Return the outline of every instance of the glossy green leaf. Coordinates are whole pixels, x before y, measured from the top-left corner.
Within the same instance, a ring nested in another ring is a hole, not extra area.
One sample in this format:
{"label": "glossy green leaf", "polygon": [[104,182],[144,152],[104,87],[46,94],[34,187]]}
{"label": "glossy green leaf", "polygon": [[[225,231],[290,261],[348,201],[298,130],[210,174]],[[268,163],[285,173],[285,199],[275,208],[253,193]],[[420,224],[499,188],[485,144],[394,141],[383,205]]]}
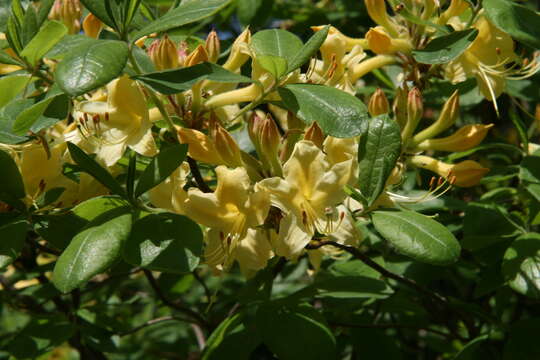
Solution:
{"label": "glossy green leaf", "polygon": [[413,50],[413,55],[416,61],[426,64],[445,64],[453,60],[462,54],[472,43],[478,34],[478,29],[467,29],[469,30],[457,31],[450,34],[438,37],[432,40],[422,50]]}
{"label": "glossy green leaf", "polygon": [[47,58],[59,60],[73,52],[80,51],[76,48],[89,46],[91,44],[95,43],[95,39],[89,37],[85,35],[66,35],[48,51],[45,55]]}
{"label": "glossy green leaf", "polygon": [[160,18],[147,25],[133,35],[132,39],[136,40],[146,35],[156,32],[161,32],[199,21],[215,14],[226,6],[231,0],[191,0],[189,1],[185,1],[179,6],[173,9]]}
{"label": "glossy green leaf", "polygon": [[63,36],[67,34],[68,30],[66,26],[62,23],[57,21],[49,21],[40,30],[24,48],[20,54],[29,64],[34,65],[42,59],[43,55],[49,51],[53,46],[61,40]]}
{"label": "glossy green leaf", "polygon": [[10,55],[3,51],[0,51],[0,63],[3,64],[16,65],[20,66],[24,66],[24,65],[21,61],[14,58],[10,56]]}
{"label": "glossy green leaf", "polygon": [[322,29],[318,31],[312,36],[310,38],[294,56],[290,61],[288,66],[287,73],[291,72],[299,68],[307,62],[311,57],[315,56],[327,37],[330,28],[329,24]]}
{"label": "glossy green leaf", "polygon": [[281,360],[296,360],[300,359],[321,360],[336,359],[336,341],[333,334],[324,323],[322,317],[315,309],[310,306],[298,306],[289,308],[271,304],[266,304],[259,307],[256,314],[256,323],[257,329],[261,336],[263,341],[274,354]]}
{"label": "glossy green leaf", "polygon": [[15,99],[17,95],[34,80],[28,75],[19,75],[15,75],[5,76],[0,78],[0,107],[2,107],[9,103],[11,100]]}
{"label": "glossy green leaf", "polygon": [[461,249],[459,243],[454,236],[445,226],[429,217],[423,215],[412,211],[376,211],[372,213],[372,219],[375,229],[387,240],[388,240],[397,251],[418,261],[436,265],[448,265],[454,263],[459,258]]}
{"label": "glossy green leaf", "polygon": [[240,325],[241,325],[242,321],[242,313],[238,313],[227,318],[220,323],[218,327],[214,330],[210,336],[207,341],[206,346],[202,355],[202,360],[208,360],[218,358],[216,353],[227,335],[230,332]]}
{"label": "glossy green leaf", "polygon": [[58,259],[54,268],[53,277],[53,282],[57,289],[64,293],[69,292],[79,287],[96,275],[105,271],[115,263],[120,257],[123,244],[129,236],[132,222],[131,214],[127,212],[127,208],[119,208],[102,214],[88,224],[86,228],[74,237],[72,241]]}
{"label": "glossy green leaf", "polygon": [[104,23],[110,27],[115,28],[115,23],[109,14],[106,8],[106,2],[111,0],[80,0],[88,10],[97,17]]}
{"label": "glossy green leaf", "polygon": [[270,29],[268,30],[263,30],[258,32],[253,35],[251,40],[250,45],[254,52],[256,57],[265,56],[271,56],[283,58],[287,61],[287,64],[291,62],[298,53],[302,50],[303,44],[300,38],[294,34],[285,30],[277,29]]}
{"label": "glossy green leaf", "polygon": [[95,40],[92,42],[76,48],[72,53],[64,57],[62,61],[58,64],[55,76],[56,81],[62,90],[69,95],[74,96],[78,96],[95,89],[106,84],[121,74],[126,64],[128,56],[128,47],[126,43],[120,41],[110,40]]}
{"label": "glossy green leaf", "polygon": [[287,60],[281,57],[269,55],[263,55],[257,57],[257,61],[259,62],[260,66],[271,74],[277,79],[281,78],[287,71]]}
{"label": "glossy green leaf", "polygon": [[131,235],[124,249],[124,257],[126,261],[134,265],[158,271],[181,274],[193,271],[199,263],[199,258],[202,253],[203,240],[202,231],[198,225],[185,216],[169,213],[161,213],[146,216],[135,222]]}
{"label": "glossy green leaf", "polygon": [[112,191],[112,192],[121,196],[126,197],[125,191],[109,172],[88,155],[81,149],[74,144],[68,142],[68,148],[71,156],[75,163],[80,166],[83,170],[91,175],[102,184]]}
{"label": "glossy green leaf", "polygon": [[540,299],[540,234],[536,233],[529,233],[518,237],[505,252],[502,265],[502,271],[509,284],[515,291],[533,298]]}
{"label": "glossy green leaf", "polygon": [[0,269],[12,263],[18,256],[23,247],[28,229],[28,224],[25,220],[20,220],[0,227]]}
{"label": "glossy green leaf", "polygon": [[169,147],[163,148],[157,156],[155,156],[140,176],[135,191],[135,197],[138,197],[149,190],[162,182],[174,172],[182,163],[186,157],[187,153],[187,144],[178,144]]}
{"label": "glossy green leaf", "polygon": [[62,93],[58,95],[52,96],[36,103],[32,106],[26,109],[19,114],[16,119],[13,125],[13,133],[17,135],[23,135],[27,133],[34,124],[45,112],[49,106],[57,97],[64,96]]}
{"label": "glossy green leaf", "polygon": [[13,124],[20,113],[33,104],[33,101],[29,99],[20,99],[18,100],[13,100],[0,110],[0,143],[9,144],[17,144],[28,140],[28,136],[20,136],[13,133]]}
{"label": "glossy green leaf", "polygon": [[517,40],[537,49],[540,48],[540,28],[537,26],[540,21],[540,15],[535,11],[510,0],[484,0],[483,5],[487,18],[501,30],[507,33]]}
{"label": "glossy green leaf", "polygon": [[218,82],[230,83],[253,82],[251,78],[236,74],[229,71],[216,64],[206,62],[185,68],[175,69],[133,76],[133,78],[142,82],[151,88],[165,95],[172,95],[190,89],[197,82],[204,80],[210,80]]}
{"label": "glossy green leaf", "polygon": [[381,115],[370,120],[368,125],[368,129],[364,135],[360,138],[358,153],[359,169],[359,175],[358,186],[369,207],[377,199],[384,189],[387,180],[395,166],[401,151],[401,138],[399,125],[391,118],[387,115]]}
{"label": "glossy green leaf", "polygon": [[364,131],[367,127],[369,117],[366,106],[357,98],[340,90],[330,87],[321,85],[301,84],[291,84],[277,89],[286,108],[291,111],[308,125],[316,121],[321,128],[326,134],[337,137],[344,138],[352,137],[358,135]]}
{"label": "glossy green leaf", "polygon": [[25,190],[23,180],[17,165],[8,153],[3,150],[0,150],[0,169],[2,169],[2,176],[0,176],[0,200],[21,199],[25,197]]}

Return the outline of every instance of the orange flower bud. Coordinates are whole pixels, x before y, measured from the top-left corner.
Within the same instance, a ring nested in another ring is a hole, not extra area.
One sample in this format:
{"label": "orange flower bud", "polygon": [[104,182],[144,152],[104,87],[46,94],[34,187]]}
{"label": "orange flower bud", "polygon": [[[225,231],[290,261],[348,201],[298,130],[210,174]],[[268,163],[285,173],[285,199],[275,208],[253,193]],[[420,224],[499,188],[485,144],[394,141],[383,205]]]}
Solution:
{"label": "orange flower bud", "polygon": [[387,98],[383,91],[379,87],[369,99],[368,108],[370,115],[374,117],[383,114],[388,114],[390,109],[389,103]]}
{"label": "orange flower bud", "polygon": [[196,160],[215,165],[220,165],[224,163],[217,150],[213,141],[208,136],[201,132],[193,129],[183,128],[178,128],[178,138],[181,144],[188,144],[188,152],[189,156]]}
{"label": "orange flower bud", "polygon": [[200,45],[193,51],[193,52],[188,55],[185,61],[185,66],[188,67],[195,65],[200,63],[209,61],[209,57],[207,52],[204,46]]}
{"label": "orange flower bud", "polygon": [[90,12],[85,18],[82,26],[85,34],[90,37],[97,39],[103,27],[103,23],[94,15]]}
{"label": "orange flower bud", "polygon": [[407,89],[402,87],[398,87],[396,91],[396,95],[392,107],[395,118],[401,128],[404,128],[407,122],[407,103],[408,93]]}
{"label": "orange flower bud", "polygon": [[369,49],[378,54],[392,54],[398,52],[402,52],[409,53],[412,49],[412,45],[410,41],[406,39],[401,39],[393,38],[388,34],[384,28],[380,27],[376,27],[370,29],[366,34],[366,39],[368,43]]}
{"label": "orange flower bud", "polygon": [[216,122],[213,131],[213,135],[216,149],[219,155],[227,166],[233,168],[242,166],[243,164],[240,150],[236,142],[232,137],[229,132]]}
{"label": "orange flower bud", "polygon": [[166,35],[162,39],[153,41],[148,50],[149,55],[157,70],[163,70],[176,68],[179,66],[178,51],[176,46],[172,40]]}
{"label": "orange flower bud", "polygon": [[323,133],[321,129],[316,122],[313,122],[306,131],[304,136],[304,140],[308,140],[313,142],[315,145],[321,149],[323,148],[323,144],[325,139],[325,135]]}
{"label": "orange flower bud", "polygon": [[220,40],[216,31],[212,30],[207,37],[205,45],[205,48],[207,52],[209,61],[214,63],[218,60],[220,53]]}

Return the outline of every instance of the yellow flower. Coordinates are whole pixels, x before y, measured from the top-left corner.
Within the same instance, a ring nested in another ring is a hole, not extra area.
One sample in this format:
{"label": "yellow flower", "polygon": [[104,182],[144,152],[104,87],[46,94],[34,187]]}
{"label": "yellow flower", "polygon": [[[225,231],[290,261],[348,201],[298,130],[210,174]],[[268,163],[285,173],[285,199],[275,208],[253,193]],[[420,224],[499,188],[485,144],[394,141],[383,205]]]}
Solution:
{"label": "yellow flower", "polygon": [[323,151],[310,141],[302,140],[297,143],[290,158],[283,166],[283,178],[277,177],[261,180],[255,188],[266,191],[270,195],[271,203],[285,213],[285,217],[281,220],[278,241],[277,239],[276,253],[281,256],[296,258],[311,239],[315,233],[328,234],[333,232],[345,215],[336,210],[336,206],[342,202],[346,196],[343,187],[349,180],[350,168],[352,160],[343,161],[333,165],[329,162]]}
{"label": "yellow flower", "polygon": [[79,103],[74,113],[74,117],[77,123],[77,129],[65,135],[66,140],[78,144],[88,151],[97,154],[97,158],[107,166],[112,166],[121,158],[127,147],[144,156],[153,156],[158,152],[151,131],[152,124],[149,119],[149,112],[147,108],[145,97],[135,81],[125,75],[109,83],[108,88],[107,102],[101,101],[90,101]]}
{"label": "yellow flower", "polygon": [[180,167],[173,172],[167,179],[149,191],[150,202],[155,206],[173,212],[184,215],[183,204],[187,198],[187,192],[183,189],[187,182],[187,176],[190,170],[189,166],[187,162],[183,162]]}
{"label": "yellow flower", "polygon": [[491,124],[487,125],[477,124],[464,126],[448,137],[436,139],[429,139],[422,142],[416,147],[420,150],[426,150],[449,151],[451,152],[464,151],[474,147],[480,144],[486,136],[489,129],[495,125]]}
{"label": "yellow flower", "polygon": [[469,187],[477,185],[486,173],[490,172],[490,168],[485,168],[475,161],[467,160],[454,164],[448,164],[430,157],[418,155],[420,156],[414,156],[409,160],[415,166],[429,170],[438,174],[438,175],[449,179],[454,185],[462,187]]}
{"label": "yellow flower", "polygon": [[[248,229],[256,227],[263,224],[270,208],[269,196],[264,192],[253,190],[246,170],[242,168],[229,169],[223,165],[216,168],[217,182],[216,192],[210,193],[204,193],[198,189],[192,188],[188,190],[187,200],[183,204],[185,214],[200,224],[211,228],[213,242],[217,237],[226,255],[225,265],[230,264],[234,258],[234,251],[244,240],[248,233]],[[213,256],[208,255],[211,260]]]}

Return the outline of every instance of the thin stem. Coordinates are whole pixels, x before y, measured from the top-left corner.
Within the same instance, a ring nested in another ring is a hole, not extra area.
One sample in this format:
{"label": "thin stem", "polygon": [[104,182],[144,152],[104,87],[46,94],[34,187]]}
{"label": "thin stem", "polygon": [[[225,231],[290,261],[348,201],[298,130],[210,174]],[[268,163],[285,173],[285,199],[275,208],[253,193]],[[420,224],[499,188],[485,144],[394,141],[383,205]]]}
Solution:
{"label": "thin stem", "polygon": [[190,170],[196,183],[197,183],[197,187],[203,192],[205,193],[209,193],[213,192],[211,188],[207,185],[202,176],[199,169],[196,161],[192,158],[188,156],[187,161],[190,167]]}

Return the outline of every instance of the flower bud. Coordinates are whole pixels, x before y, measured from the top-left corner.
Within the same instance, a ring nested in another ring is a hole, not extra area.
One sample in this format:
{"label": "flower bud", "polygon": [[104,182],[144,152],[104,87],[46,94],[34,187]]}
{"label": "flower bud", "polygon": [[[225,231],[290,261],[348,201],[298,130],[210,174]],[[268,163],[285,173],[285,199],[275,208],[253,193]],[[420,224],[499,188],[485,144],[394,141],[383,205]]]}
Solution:
{"label": "flower bud", "polygon": [[313,142],[316,146],[322,149],[325,138],[325,136],[322,131],[318,124],[314,121],[309,127],[306,131],[304,136],[304,140],[308,140]]}
{"label": "flower bud", "polygon": [[365,4],[369,15],[374,22],[383,27],[388,31],[394,36],[397,35],[395,28],[391,21],[389,16],[386,10],[385,0],[365,0]]}
{"label": "flower bud", "polygon": [[251,33],[247,27],[237,38],[232,45],[230,54],[227,60],[223,65],[224,68],[230,71],[235,72],[239,70],[242,66],[249,58],[249,52],[250,54],[249,46],[251,39]]}
{"label": "flower bud", "polygon": [[423,114],[423,101],[421,93],[418,88],[414,87],[408,94],[407,99],[407,122],[405,127],[402,133],[402,139],[404,143],[411,137],[415,130]]}
{"label": "flower bud", "polygon": [[259,153],[260,147],[259,138],[259,134],[261,130],[264,119],[267,116],[261,111],[254,111],[251,115],[248,120],[248,134],[252,142],[256,148]]}
{"label": "flower bud", "polygon": [[188,144],[188,152],[189,156],[196,160],[215,165],[220,165],[224,163],[217,150],[213,141],[208,136],[201,132],[193,129],[183,128],[177,128],[179,142],[183,144]]}
{"label": "flower bud", "polygon": [[196,65],[200,63],[209,61],[208,53],[206,51],[205,47],[201,45],[199,45],[193,52],[189,54],[185,60],[185,66],[188,67]]}
{"label": "flower bud", "polygon": [[396,120],[402,129],[404,128],[407,122],[407,108],[408,90],[403,87],[398,87],[396,91],[396,95],[392,107],[393,112]]}
{"label": "flower bud", "polygon": [[[363,48],[367,48],[367,43],[365,39],[357,38],[352,38],[347,36],[342,33],[336,28],[334,26],[330,26],[329,30],[328,35],[335,35],[344,42],[345,46],[344,51],[348,52],[352,50],[354,46],[359,45]],[[311,26],[311,28],[315,33],[325,28],[325,25],[319,26]]]}
{"label": "flower bud", "polygon": [[221,49],[220,46],[220,40],[216,31],[212,30],[207,37],[205,45],[206,53],[207,51],[209,61],[215,63],[216,63],[219,57]]}
{"label": "flower bud", "polygon": [[454,124],[457,119],[459,115],[459,95],[457,89],[445,103],[441,112],[438,119],[430,126],[414,136],[413,140],[413,144],[417,145],[421,142],[427,139],[432,138],[444,131]]}
{"label": "flower bud", "polygon": [[236,142],[232,137],[228,131],[223,128],[220,124],[216,122],[213,131],[213,135],[216,149],[219,155],[227,166],[233,168],[242,166],[243,164],[240,150]]}
{"label": "flower bud", "polygon": [[402,52],[409,53],[412,49],[412,45],[410,41],[406,39],[399,39],[393,38],[386,32],[384,28],[380,27],[376,27],[370,29],[366,34],[366,39],[370,50],[377,54],[393,54],[397,52]]}
{"label": "flower bud", "polygon": [[452,17],[457,16],[459,16],[468,9],[469,5],[466,0],[451,0],[450,6],[449,6],[447,10],[443,12],[438,21],[439,24],[442,25],[446,24],[448,20]]}
{"label": "flower bud", "polygon": [[81,26],[80,19],[82,15],[82,11],[81,6],[79,0],[56,0],[52,7],[49,15],[49,19],[53,20],[57,20],[63,22],[68,29],[68,34],[77,34],[80,30]]}
{"label": "flower bud", "polygon": [[383,114],[388,114],[390,109],[389,103],[387,98],[384,92],[378,87],[369,100],[368,107],[369,114],[374,117]]}
{"label": "flower bud", "polygon": [[261,125],[259,135],[259,141],[261,146],[261,150],[264,155],[268,158],[272,158],[277,157],[278,151],[280,144],[281,140],[281,136],[274,120],[268,113]]}
{"label": "flower bud", "polygon": [[448,164],[427,156],[414,156],[410,159],[410,163],[418,167],[426,169],[436,173],[440,176],[447,178],[454,185],[462,187],[469,187],[477,185],[483,177],[490,169],[482,167],[480,164],[475,161],[470,160],[466,160],[456,164]]}
{"label": "flower bud", "polygon": [[162,39],[153,41],[148,50],[149,55],[157,70],[163,70],[176,68],[179,66],[178,53],[177,48],[173,41],[166,35]]}
{"label": "flower bud", "polygon": [[85,18],[82,26],[85,34],[90,37],[97,39],[103,27],[103,23],[94,15],[90,12]]}
{"label": "flower bud", "polygon": [[482,142],[490,128],[494,126],[493,124],[486,125],[478,124],[468,125],[461,128],[453,134],[447,137],[438,139],[429,139],[422,142],[416,147],[420,150],[431,150],[455,152],[460,151],[465,151],[478,145]]}

